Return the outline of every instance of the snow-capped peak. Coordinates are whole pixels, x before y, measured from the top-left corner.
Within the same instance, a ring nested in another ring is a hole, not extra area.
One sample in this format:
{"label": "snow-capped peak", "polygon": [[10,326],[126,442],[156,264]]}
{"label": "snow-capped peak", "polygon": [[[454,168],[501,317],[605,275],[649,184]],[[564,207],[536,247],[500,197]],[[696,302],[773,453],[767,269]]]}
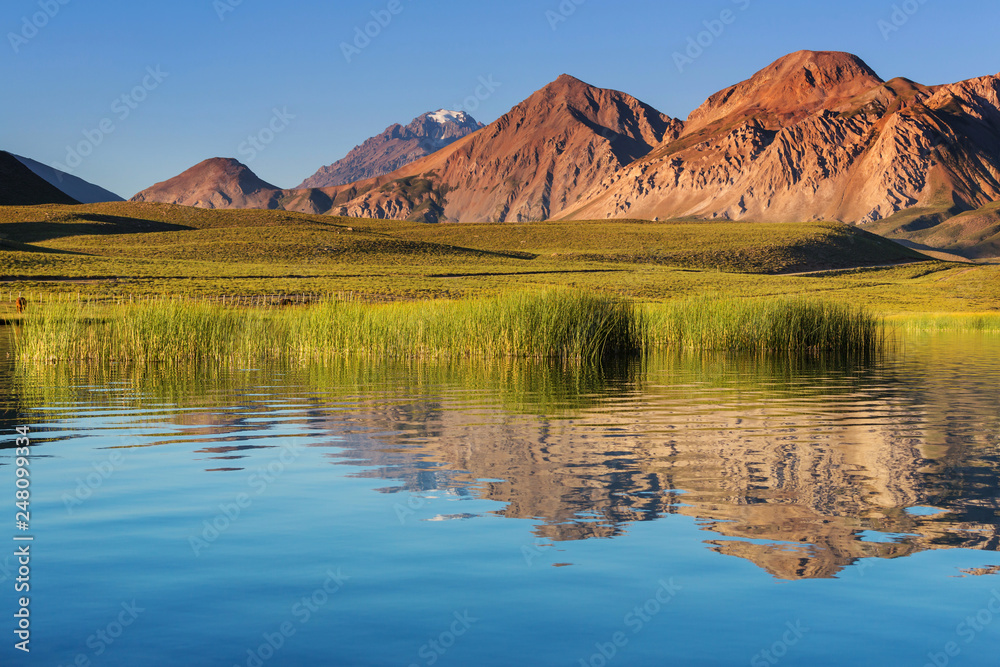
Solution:
{"label": "snow-capped peak", "polygon": [[437,111],[429,114],[429,117],[440,124],[445,124],[449,121],[460,123],[464,122],[466,119],[466,115],[464,111],[454,111],[443,109]]}

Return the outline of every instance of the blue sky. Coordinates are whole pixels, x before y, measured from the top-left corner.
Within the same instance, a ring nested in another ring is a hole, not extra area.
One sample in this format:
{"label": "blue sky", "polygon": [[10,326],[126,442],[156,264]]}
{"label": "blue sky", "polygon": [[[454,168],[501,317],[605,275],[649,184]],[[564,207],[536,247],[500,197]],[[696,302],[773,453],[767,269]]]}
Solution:
{"label": "blue sky", "polygon": [[[996,36],[1000,6],[995,0],[918,0],[810,2],[783,0],[552,0],[488,2],[465,0],[363,0],[344,2],[305,0],[178,0],[167,2],[112,0],[4,0],[0,12],[0,72],[5,90],[0,112],[0,148],[53,165],[74,166],[71,173],[127,196],[213,156],[237,157],[276,186],[291,187],[393,122],[405,122],[426,111],[460,106],[487,124],[564,71],[595,85],[626,91],[669,115],[683,118],[713,92],[745,78],[782,55],[799,49],[842,50],[858,54],[885,79],[902,75],[930,85],[1000,72],[1000,50]],[[678,65],[677,54],[698,56]],[[374,37],[355,38],[367,28]]]}

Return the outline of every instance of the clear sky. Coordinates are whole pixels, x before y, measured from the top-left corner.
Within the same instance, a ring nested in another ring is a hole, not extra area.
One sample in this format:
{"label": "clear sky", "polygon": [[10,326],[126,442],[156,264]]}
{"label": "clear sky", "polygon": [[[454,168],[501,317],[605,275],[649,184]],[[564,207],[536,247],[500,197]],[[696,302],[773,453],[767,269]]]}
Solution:
{"label": "clear sky", "polygon": [[405,123],[425,111],[460,107],[487,124],[564,71],[594,85],[626,91],[671,116],[684,118],[713,92],[744,79],[784,54],[801,49],[852,51],[886,79],[901,75],[930,85],[1000,72],[1000,4],[994,0],[839,0],[835,3],[782,0],[503,0],[358,0],[350,2],[308,0],[4,0],[0,8],[0,78],[4,86],[0,112],[0,148],[56,166],[74,166],[71,172],[126,197],[212,156],[237,157],[274,185],[291,187],[394,122]]}

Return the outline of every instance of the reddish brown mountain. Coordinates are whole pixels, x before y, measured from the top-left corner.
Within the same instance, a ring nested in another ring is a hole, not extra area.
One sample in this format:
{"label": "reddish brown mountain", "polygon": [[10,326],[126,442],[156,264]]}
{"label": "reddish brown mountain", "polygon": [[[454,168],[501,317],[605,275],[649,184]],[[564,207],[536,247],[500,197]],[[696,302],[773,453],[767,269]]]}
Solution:
{"label": "reddish brown mountain", "polygon": [[134,199],[210,207],[284,208],[303,212],[432,221],[454,220],[507,221],[547,219],[573,205],[589,190],[666,139],[675,139],[681,124],[624,93],[593,87],[565,74],[536,93],[489,126],[389,174],[343,186],[282,191],[261,181],[236,161],[211,160],[137,195]]}
{"label": "reddish brown mountain", "polygon": [[359,187],[375,186],[333,210],[338,214],[362,217],[429,217],[421,212],[428,211],[439,219],[470,221],[514,221],[537,220],[552,218],[576,203],[586,192],[663,141],[677,136],[681,124],[634,98],[618,91],[597,88],[564,74],[486,128],[438,152],[386,176],[375,183],[358,183]]}
{"label": "reddish brown mountain", "polygon": [[[883,82],[857,57],[844,53],[800,52],[783,58],[746,81],[716,94],[691,115],[678,140],[660,147],[622,171],[613,183],[595,188],[580,205],[562,214],[563,218],[686,217],[773,221],[834,219],[869,226],[913,207],[930,210],[937,218],[922,218],[919,224],[932,225],[958,213],[979,208],[1000,197],[1000,110],[997,75],[946,86],[926,87],[901,78]],[[895,237],[906,238],[906,230],[895,224]],[[889,232],[882,222],[872,228]]]}
{"label": "reddish brown mountain", "polygon": [[347,156],[332,164],[321,168],[312,176],[299,185],[298,189],[334,187],[379,176],[394,171],[443,148],[485,126],[463,111],[442,110],[425,113],[406,125],[394,124],[378,135],[369,139],[349,152]]}
{"label": "reddish brown mountain", "polygon": [[510,221],[602,218],[717,218],[752,221],[838,220],[865,226],[884,235],[980,256],[1000,248],[1000,215],[989,205],[1000,198],[1000,74],[933,88],[900,78],[883,81],[858,57],[844,53],[803,51],[784,57],[749,78],[710,97],[683,124],[620,92],[596,88],[564,74],[489,126],[390,173],[341,186],[281,191],[246,173],[234,173],[236,163],[186,174],[137,195],[152,200],[206,206],[280,207],[303,212],[431,221]]}
{"label": "reddish brown mountain", "polygon": [[759,72],[749,79],[714,94],[690,115],[684,126],[684,135],[696,135],[706,128],[715,128],[755,118],[771,130],[795,123],[818,111],[843,107],[856,97],[884,82],[859,58],[847,53],[801,51],[782,58]]}
{"label": "reddish brown mountain", "polygon": [[223,208],[247,208],[270,209],[280,208],[280,200],[283,191],[259,178],[245,165],[232,158],[213,158],[204,161],[173,178],[156,184],[136,194],[130,201],[178,204],[210,209]]}

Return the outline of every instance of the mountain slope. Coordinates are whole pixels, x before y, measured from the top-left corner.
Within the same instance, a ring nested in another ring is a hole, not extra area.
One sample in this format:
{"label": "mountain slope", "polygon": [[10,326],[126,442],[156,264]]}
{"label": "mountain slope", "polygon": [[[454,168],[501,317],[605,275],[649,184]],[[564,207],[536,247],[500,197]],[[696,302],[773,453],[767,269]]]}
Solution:
{"label": "mountain slope", "polygon": [[855,55],[825,52],[798,52],[777,61],[748,80],[715,94],[691,115],[677,141],[662,146],[622,171],[613,183],[593,189],[582,204],[562,214],[564,218],[691,217],[763,221],[832,220],[867,225],[914,206],[945,207],[955,213],[980,207],[1000,196],[1000,106],[997,99],[998,77],[992,76],[934,88],[899,79],[883,82]]}
{"label": "mountain slope", "polygon": [[[623,92],[596,88],[565,74],[541,89],[492,124],[387,174],[333,187],[279,190],[245,171],[223,178],[205,167],[197,177],[178,178],[139,194],[157,201],[212,207],[282,208],[297,212],[418,221],[512,222],[548,219],[721,219],[780,222],[833,220],[858,225],[918,244],[934,238],[943,248],[975,257],[996,253],[992,210],[982,209],[1000,198],[1000,74],[941,86],[926,86],[901,78],[884,81],[858,57],[847,53],[802,51],[783,57],[746,80],[712,95],[683,122],[671,119]],[[924,231],[950,220],[936,233]]]}
{"label": "mountain slope", "polygon": [[406,126],[395,124],[351,150],[344,158],[318,170],[315,174],[299,185],[298,189],[332,187],[376,177],[391,172],[430,154],[485,126],[464,112],[443,110],[428,112],[418,117]]}
{"label": "mountain slope", "polygon": [[676,138],[681,124],[627,94],[616,91],[597,88],[564,74],[486,128],[370,184],[372,188],[333,210],[338,214],[360,217],[421,217],[421,207],[438,219],[469,221],[522,221],[547,219],[564,211],[593,187],[665,140]]}
{"label": "mountain slope", "polygon": [[130,201],[177,204],[211,209],[220,208],[245,208],[268,209],[281,208],[279,204],[283,191],[257,177],[247,166],[232,158],[211,158],[200,163],[173,178],[156,184],[134,195]]}
{"label": "mountain slope", "polygon": [[954,209],[943,207],[937,209],[918,207],[904,210],[888,218],[869,225],[868,229],[885,237],[914,245],[917,249],[926,248],[942,250],[969,259],[982,259],[1000,257],[1000,200],[976,209],[954,215]]}
{"label": "mountain slope", "polygon": [[537,92],[489,126],[388,174],[342,186],[281,190],[260,180],[236,160],[211,159],[168,181],[156,185],[136,195],[132,200],[182,204],[210,208],[283,208],[297,212],[425,221],[519,221],[547,219],[569,207],[593,187],[667,139],[675,139],[682,125],[623,92],[595,88],[565,74]]}
{"label": "mountain slope", "polygon": [[685,124],[685,135],[696,134],[705,128],[756,118],[773,130],[796,122],[823,109],[835,109],[883,82],[874,71],[857,56],[845,53],[800,51],[781,58],[743,82],[736,84],[713,95],[691,114]]}
{"label": "mountain slope", "polygon": [[27,167],[34,173],[58,189],[81,203],[97,203],[119,201],[124,201],[123,198],[103,188],[72,175],[48,166],[26,157],[14,155],[15,158]]}
{"label": "mountain slope", "polygon": [[8,206],[12,205],[19,206],[45,204],[78,204],[76,200],[55,187],[36,174],[23,164],[13,155],[4,151],[0,151],[0,205]]}

